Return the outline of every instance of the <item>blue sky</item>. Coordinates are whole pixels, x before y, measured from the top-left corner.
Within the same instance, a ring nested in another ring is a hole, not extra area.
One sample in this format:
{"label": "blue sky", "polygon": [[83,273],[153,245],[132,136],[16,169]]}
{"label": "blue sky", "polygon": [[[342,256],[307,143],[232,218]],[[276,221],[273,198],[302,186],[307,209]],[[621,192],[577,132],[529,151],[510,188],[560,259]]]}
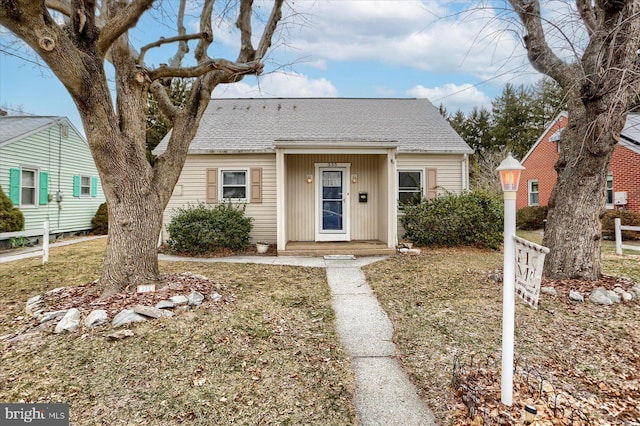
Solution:
{"label": "blue sky", "polygon": [[[528,65],[523,47],[513,31],[508,31],[502,12],[489,9],[471,9],[480,2],[454,2],[447,0],[297,0],[291,3],[297,15],[288,17],[274,49],[269,53],[264,75],[258,78],[248,77],[238,84],[221,86],[214,91],[215,97],[427,97],[436,106],[442,103],[450,112],[460,109],[467,111],[476,106],[490,107],[490,100],[500,93],[505,83],[529,84],[542,77]],[[0,106],[15,116],[21,110],[28,114],[45,115],[66,115],[82,132],[82,128],[74,103],[51,71],[0,51]],[[213,57],[235,58],[239,41],[231,23],[221,20],[209,53]],[[158,30],[164,28],[150,18],[130,37],[135,47],[154,41],[159,36],[172,37],[168,24],[163,34]],[[146,55],[150,63],[166,62],[172,52],[158,50]],[[10,38],[2,28],[0,40],[4,46]],[[195,31],[196,17],[187,21],[189,28]],[[0,47],[24,57],[32,58],[23,52]]]}

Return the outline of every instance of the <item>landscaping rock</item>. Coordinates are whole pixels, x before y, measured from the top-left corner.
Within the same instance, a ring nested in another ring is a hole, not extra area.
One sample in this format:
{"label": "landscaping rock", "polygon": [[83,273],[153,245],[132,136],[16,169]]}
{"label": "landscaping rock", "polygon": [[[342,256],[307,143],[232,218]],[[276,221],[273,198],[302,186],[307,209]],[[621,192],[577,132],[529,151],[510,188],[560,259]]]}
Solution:
{"label": "landscaping rock", "polygon": [[179,306],[186,305],[189,303],[189,299],[185,296],[181,295],[178,295],[170,297],[170,301],[174,303],[175,306]]}
{"label": "landscaping rock", "polygon": [[54,332],[54,333],[59,334],[65,332],[73,332],[79,328],[80,324],[80,311],[75,308],[71,308],[64,316],[56,326]]}
{"label": "landscaping rock", "polygon": [[634,299],[634,297],[632,293],[625,292],[621,293],[620,296],[621,297],[623,302],[627,303],[633,301]]}
{"label": "landscaping rock", "polygon": [[215,292],[211,294],[210,297],[213,301],[217,303],[218,302],[221,300],[222,300],[223,296],[216,292]]}
{"label": "landscaping rock", "polygon": [[632,287],[631,292],[635,294],[635,299],[640,299],[640,284],[636,284]]}
{"label": "landscaping rock", "polygon": [[541,287],[540,291],[541,291],[542,294],[545,294],[553,296],[557,296],[557,292],[555,288],[553,287]]}
{"label": "landscaping rock", "polygon": [[584,302],[584,298],[579,292],[572,290],[571,290],[569,294],[569,298],[574,301],[580,302]]}
{"label": "landscaping rock", "polygon": [[208,277],[190,272],[185,272],[180,274],[181,275],[194,278],[210,281],[210,280]]}
{"label": "landscaping rock", "polygon": [[139,322],[146,321],[147,317],[142,315],[138,314],[131,309],[125,309],[117,314],[112,321],[112,327],[116,328],[133,322]]}
{"label": "landscaping rock", "polygon": [[599,287],[594,290],[591,294],[589,299],[591,303],[602,305],[610,305],[614,302],[609,298],[609,291],[603,287]]}
{"label": "landscaping rock", "polygon": [[38,295],[31,298],[27,301],[25,311],[28,315],[33,316],[35,311],[43,304],[42,295]]}
{"label": "landscaping rock", "polygon": [[164,316],[165,311],[159,308],[151,307],[149,306],[137,305],[133,307],[133,311],[138,314],[148,317],[156,319]]}
{"label": "landscaping rock", "polygon": [[136,334],[131,330],[125,329],[127,330],[120,330],[107,336],[108,337],[114,340],[120,340],[128,337],[132,337]]}
{"label": "landscaping rock", "polygon": [[401,253],[409,255],[418,255],[421,253],[421,249],[405,248],[400,248],[398,251]]}
{"label": "landscaping rock", "polygon": [[617,293],[615,291],[607,290],[607,294],[613,303],[620,303],[621,301],[621,296]]}
{"label": "landscaping rock", "polygon": [[39,321],[40,323],[41,324],[56,318],[63,317],[67,314],[68,310],[61,310],[57,311],[47,312],[43,314]]}
{"label": "landscaping rock", "polygon": [[175,305],[172,301],[166,300],[165,300],[158,302],[155,306],[155,308],[160,309],[174,308],[175,306]]}
{"label": "landscaping rock", "polygon": [[87,316],[83,322],[84,326],[89,328],[98,326],[107,323],[108,319],[107,312],[104,310],[94,310]]}
{"label": "landscaping rock", "polygon": [[188,305],[191,306],[199,306],[203,301],[205,297],[204,295],[196,291],[193,291],[188,297]]}

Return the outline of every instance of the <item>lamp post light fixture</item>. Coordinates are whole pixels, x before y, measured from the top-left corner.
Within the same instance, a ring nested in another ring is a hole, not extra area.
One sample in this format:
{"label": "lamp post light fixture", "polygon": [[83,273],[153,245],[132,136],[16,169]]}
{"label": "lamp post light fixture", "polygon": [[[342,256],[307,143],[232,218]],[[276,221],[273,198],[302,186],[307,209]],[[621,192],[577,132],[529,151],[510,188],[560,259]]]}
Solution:
{"label": "lamp post light fixture", "polygon": [[503,313],[502,336],[502,366],[501,389],[501,400],[504,405],[511,406],[513,401],[513,370],[514,348],[515,308],[515,246],[513,238],[516,227],[516,195],[521,173],[525,168],[509,153],[496,170],[499,172],[504,198],[504,246],[503,281]]}

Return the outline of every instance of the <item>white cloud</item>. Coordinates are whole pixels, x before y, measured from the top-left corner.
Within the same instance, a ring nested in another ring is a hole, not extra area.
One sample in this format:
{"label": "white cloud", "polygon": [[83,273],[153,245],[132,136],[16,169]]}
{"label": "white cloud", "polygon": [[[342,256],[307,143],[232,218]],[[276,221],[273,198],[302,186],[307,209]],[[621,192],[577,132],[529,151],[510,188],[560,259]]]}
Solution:
{"label": "white cloud", "polygon": [[[249,77],[238,83],[218,86],[213,93],[213,97],[225,98],[268,97],[338,97],[337,89],[331,82],[324,78],[316,79],[312,79],[303,74],[274,72],[260,77],[256,80],[255,78]],[[255,85],[247,82],[252,80],[255,81]]]}
{"label": "white cloud", "polygon": [[406,91],[407,95],[418,98],[428,98],[436,107],[442,103],[450,112],[454,112],[459,109],[464,112],[468,112],[474,107],[491,107],[491,100],[487,95],[470,84],[457,85],[453,84],[446,84],[440,87],[430,88],[418,85]]}
{"label": "white cloud", "polygon": [[308,22],[300,27],[299,31],[288,31],[292,53],[338,61],[373,61],[434,72],[471,73],[481,78],[487,78],[519,66],[528,67],[523,48],[512,32],[506,30],[504,20],[497,16],[494,10],[487,8],[473,8],[461,13],[445,8],[452,3],[443,0],[405,1],[400,2],[367,0],[343,0],[339,1],[305,2],[296,3],[296,10],[308,16]]}

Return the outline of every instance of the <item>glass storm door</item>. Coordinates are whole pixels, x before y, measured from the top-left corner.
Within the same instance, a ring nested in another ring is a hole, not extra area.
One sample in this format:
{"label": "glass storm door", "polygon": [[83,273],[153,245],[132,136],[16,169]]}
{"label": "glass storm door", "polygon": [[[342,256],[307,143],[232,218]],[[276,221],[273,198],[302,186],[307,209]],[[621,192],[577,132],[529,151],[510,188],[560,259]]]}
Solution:
{"label": "glass storm door", "polygon": [[348,227],[347,200],[348,196],[347,177],[347,169],[342,167],[328,167],[324,168],[319,168],[318,206],[319,206],[316,239],[320,241],[341,241],[348,240]]}

